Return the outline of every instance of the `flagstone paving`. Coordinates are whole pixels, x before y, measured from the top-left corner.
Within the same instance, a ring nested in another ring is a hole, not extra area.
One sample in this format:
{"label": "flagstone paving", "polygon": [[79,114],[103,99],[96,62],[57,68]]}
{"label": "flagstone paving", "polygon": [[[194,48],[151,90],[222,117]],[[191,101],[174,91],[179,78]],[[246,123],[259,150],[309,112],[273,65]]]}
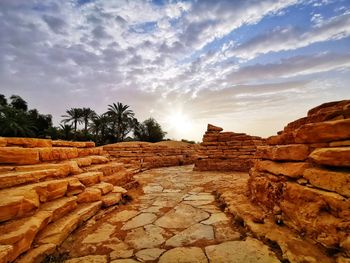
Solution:
{"label": "flagstone paving", "polygon": [[60,250],[69,252],[69,258],[73,258],[77,262],[171,262],[183,263],[202,262],[232,263],[249,262],[279,262],[274,253],[265,245],[259,241],[250,237],[246,237],[240,233],[229,215],[221,211],[216,202],[213,191],[228,185],[230,181],[246,178],[248,174],[242,173],[194,172],[191,165],[150,170],[139,174],[134,177],[139,181],[143,191],[132,193],[133,201],[128,204],[106,214],[99,219],[91,220],[72,234],[64,243]]}

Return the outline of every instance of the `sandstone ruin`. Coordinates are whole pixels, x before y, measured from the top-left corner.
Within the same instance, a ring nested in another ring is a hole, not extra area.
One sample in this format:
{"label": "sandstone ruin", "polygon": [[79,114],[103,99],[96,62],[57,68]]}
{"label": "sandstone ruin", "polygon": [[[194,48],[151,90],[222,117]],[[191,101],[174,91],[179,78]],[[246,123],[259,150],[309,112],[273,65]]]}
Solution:
{"label": "sandstone ruin", "polygon": [[255,154],[257,146],[262,145],[265,143],[263,139],[257,136],[252,136],[242,133],[226,132],[222,132],[223,129],[210,124],[208,124],[207,130],[203,137],[203,141],[199,152],[199,156],[195,163],[195,170],[204,171],[238,171],[247,172],[253,165],[256,158]]}
{"label": "sandstone ruin", "polygon": [[[96,148],[93,142],[75,142],[22,138],[0,138],[0,262],[41,262],[48,259],[60,262],[201,262],[349,262],[350,258],[350,100],[323,104],[309,111],[306,117],[290,123],[278,135],[265,139],[240,133],[222,132],[221,128],[209,124],[200,146],[167,142],[153,144],[140,142],[119,143]],[[126,202],[129,196],[133,197],[132,201]],[[188,164],[195,164],[194,171]]]}

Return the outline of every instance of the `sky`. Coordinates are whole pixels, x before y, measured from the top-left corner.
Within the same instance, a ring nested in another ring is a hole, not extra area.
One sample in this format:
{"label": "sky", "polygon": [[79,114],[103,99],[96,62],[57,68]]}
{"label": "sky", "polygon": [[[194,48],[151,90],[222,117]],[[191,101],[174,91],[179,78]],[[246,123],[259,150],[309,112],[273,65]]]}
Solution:
{"label": "sky", "polygon": [[0,0],[0,93],[9,96],[13,94],[19,95],[27,101],[30,108],[37,108],[41,113],[52,114],[54,123],[58,124],[66,110],[75,107],[90,107],[100,114],[106,111],[109,104],[121,102],[130,106],[140,122],[151,116],[158,121],[171,139],[186,139],[200,141],[208,123],[223,127],[227,131],[243,132],[264,137],[274,135],[289,122],[306,115],[308,109],[325,102],[350,98],[350,0],[224,0],[220,1],[206,0],[189,1],[83,0]]}

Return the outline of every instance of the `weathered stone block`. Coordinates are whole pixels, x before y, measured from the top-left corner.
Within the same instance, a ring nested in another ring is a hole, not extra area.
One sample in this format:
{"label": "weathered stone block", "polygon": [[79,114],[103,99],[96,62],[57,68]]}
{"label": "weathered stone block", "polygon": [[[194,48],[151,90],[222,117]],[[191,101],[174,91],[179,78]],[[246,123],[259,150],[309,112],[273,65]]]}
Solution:
{"label": "weathered stone block", "polygon": [[306,169],[303,174],[303,177],[307,179],[311,184],[315,186],[326,190],[333,191],[345,196],[350,197],[350,172],[339,172],[333,171],[317,168],[312,168],[310,169]]}
{"label": "weathered stone block", "polygon": [[101,200],[102,195],[100,190],[92,187],[88,187],[81,193],[78,196],[77,202],[80,203],[90,203],[92,202]]}
{"label": "weathered stone block", "polygon": [[346,119],[344,120],[330,121],[324,122],[307,124],[302,126],[296,130],[294,135],[296,143],[307,143],[328,142],[337,141],[350,139],[350,119]]}
{"label": "weathered stone block", "polygon": [[283,220],[287,225],[305,234],[309,237],[313,239],[327,247],[336,247],[347,237],[349,229],[350,205],[350,200],[338,194],[324,191],[302,186],[298,184],[287,182],[284,188],[283,195],[280,204],[281,211],[282,209]]}
{"label": "weathered stone block", "polygon": [[106,195],[102,196],[101,200],[102,202],[102,206],[104,207],[108,207],[114,205],[116,205],[122,198],[122,194],[120,193],[113,193],[113,192]]}
{"label": "weathered stone block", "polygon": [[313,161],[318,164],[331,166],[350,167],[350,147],[336,147],[332,148],[322,148],[314,150],[310,155],[309,158]]}
{"label": "weathered stone block", "polygon": [[101,172],[87,172],[85,173],[80,174],[73,176],[76,178],[82,183],[86,186],[89,186],[94,185],[100,182],[101,178],[103,177],[103,173]]}
{"label": "weathered stone block", "polygon": [[30,249],[32,243],[36,234],[46,226],[49,222],[51,218],[51,213],[46,211],[40,211],[31,217],[13,221],[0,225],[0,245],[12,245],[13,249],[9,256],[10,260],[8,261],[10,262],[14,261],[20,254]]}
{"label": "weathered stone block", "polygon": [[39,153],[37,149],[26,148],[16,147],[0,147],[0,163],[5,164],[16,164],[20,165],[29,164],[36,164],[40,162],[39,157]]}
{"label": "weathered stone block", "polygon": [[302,177],[303,173],[306,169],[310,167],[310,164],[303,162],[275,162],[267,160],[261,160],[263,161],[258,161],[255,165],[255,167],[258,171],[267,172],[271,173],[275,175],[281,175],[293,178],[297,178]]}
{"label": "weathered stone block", "polygon": [[295,145],[289,145],[267,146],[258,146],[256,155],[257,153],[258,158],[273,160],[299,161],[303,161],[306,160],[309,154],[309,147],[305,145],[299,144],[301,145],[297,145],[293,144]]}

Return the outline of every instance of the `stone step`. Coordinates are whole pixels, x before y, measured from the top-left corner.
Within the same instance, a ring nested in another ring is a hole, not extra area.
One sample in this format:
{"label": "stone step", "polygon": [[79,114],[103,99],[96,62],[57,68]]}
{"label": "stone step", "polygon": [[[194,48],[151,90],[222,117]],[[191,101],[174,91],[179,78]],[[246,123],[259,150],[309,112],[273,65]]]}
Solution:
{"label": "stone step", "polygon": [[26,217],[31,215],[39,208],[40,204],[62,197],[66,194],[70,196],[81,193],[85,188],[77,178],[66,178],[64,179],[48,181],[23,186],[15,187],[0,190],[0,222],[6,221],[12,219]]}
{"label": "stone step", "polygon": [[16,263],[42,263],[46,256],[47,256],[55,252],[56,248],[56,245],[54,244],[46,244],[33,248],[32,248],[18,258],[17,257]]}
{"label": "stone step", "polygon": [[80,167],[84,167],[89,166],[95,164],[101,164],[108,163],[109,161],[109,159],[107,157],[98,155],[93,155],[89,156],[86,156],[73,159],[71,160],[77,162],[78,166]]}
{"label": "stone step", "polygon": [[0,245],[12,245],[12,250],[8,254],[9,263],[10,262],[14,261],[20,254],[26,251],[30,248],[33,241],[36,235],[39,231],[47,226],[51,219],[52,212],[46,211],[40,211],[31,217],[7,222],[1,225],[0,226],[0,233],[2,233],[0,237]]}
{"label": "stone step", "polygon": [[72,231],[76,229],[78,225],[79,225],[90,218],[98,212],[101,207],[102,203],[101,201],[97,201],[97,202],[79,205],[79,207],[69,214],[61,218],[55,222],[49,225],[38,234],[35,240],[35,244],[38,245],[49,244],[60,245],[68,236]]}
{"label": "stone step", "polygon": [[76,178],[83,184],[86,186],[89,186],[94,185],[100,182],[102,177],[103,177],[103,173],[99,171],[92,171],[90,172],[86,172],[73,176]]}
{"label": "stone step", "polygon": [[282,257],[290,262],[313,262],[328,263],[335,261],[325,253],[325,251],[311,241],[304,238],[300,238],[297,234],[287,227],[278,225],[269,217],[268,217],[260,207],[251,203],[249,199],[245,194],[246,190],[246,186],[239,187],[237,186],[233,192],[232,189],[221,191],[219,201],[227,206],[226,210],[232,214],[237,222],[243,225],[258,238],[264,241],[278,245],[282,252]]}
{"label": "stone step", "polygon": [[14,186],[32,183],[39,182],[48,179],[57,178],[61,178],[67,176],[68,174],[66,171],[58,169],[48,169],[44,170],[31,171],[23,172],[12,172],[8,173],[0,174],[0,189],[7,188]]}
{"label": "stone step", "polygon": [[123,186],[124,185],[130,181],[133,174],[128,173],[125,169],[124,171],[120,171],[107,176],[103,176],[101,179],[102,182],[106,182],[115,185]]}
{"label": "stone step", "polygon": [[100,189],[92,187],[87,187],[83,192],[78,195],[77,203],[89,203],[97,201],[100,201],[102,197],[102,194]]}
{"label": "stone step", "polygon": [[122,198],[122,194],[120,193],[114,193],[112,192],[107,194],[103,196],[102,195],[101,202],[102,200],[102,205],[103,207],[107,207],[118,204]]}
{"label": "stone step", "polygon": [[116,161],[112,161],[112,162],[101,164],[92,165],[88,167],[84,168],[84,171],[89,172],[103,172],[104,176],[107,176],[120,171],[125,170],[123,163],[118,162]]}
{"label": "stone step", "polygon": [[104,182],[100,182],[100,183],[93,185],[92,187],[100,190],[102,194],[103,195],[104,195],[112,191],[114,187],[114,185],[109,183]]}
{"label": "stone step", "polygon": [[42,211],[47,211],[52,213],[51,221],[49,222],[54,222],[77,208],[77,199],[79,199],[75,196],[71,196],[73,197],[63,197],[50,202],[45,203],[41,205],[39,210]]}

